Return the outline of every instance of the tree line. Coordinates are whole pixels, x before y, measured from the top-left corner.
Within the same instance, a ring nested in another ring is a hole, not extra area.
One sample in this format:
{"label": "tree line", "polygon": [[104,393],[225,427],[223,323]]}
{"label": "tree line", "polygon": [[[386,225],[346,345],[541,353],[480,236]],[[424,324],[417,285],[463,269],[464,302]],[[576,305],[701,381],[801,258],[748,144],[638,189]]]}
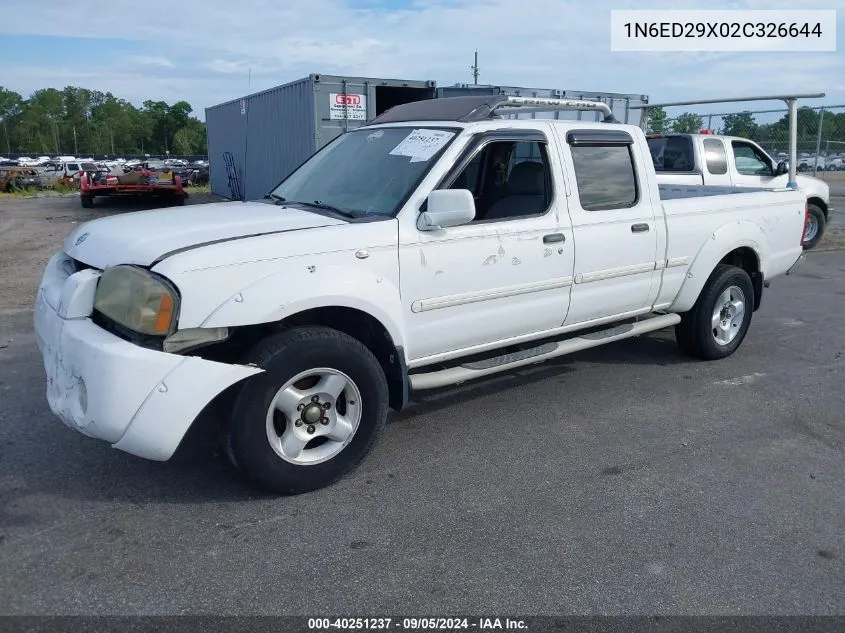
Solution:
{"label": "tree line", "polygon": [[145,100],[140,108],[108,92],[68,86],[61,90],[50,88],[37,90],[27,98],[0,85],[0,152],[30,155],[118,156],[165,155],[207,155],[206,129],[204,123],[191,115],[192,107],[186,101],[178,101],[170,105],[163,101]]}
{"label": "tree line", "polygon": [[[830,149],[845,150],[845,111],[839,112],[825,111],[823,115],[816,109],[804,105],[797,110],[797,138],[799,147],[815,147],[821,122],[821,130],[822,150],[828,141],[836,145]],[[721,125],[711,131],[716,134],[748,138],[759,143],[789,142],[789,117],[787,112],[778,120],[772,123],[764,124],[757,123],[752,112],[745,111],[713,118],[721,118]],[[648,130],[649,134],[684,133],[696,133],[706,128],[707,115],[702,115],[686,112],[673,119],[669,119],[664,109],[660,107],[649,109],[648,122]]]}

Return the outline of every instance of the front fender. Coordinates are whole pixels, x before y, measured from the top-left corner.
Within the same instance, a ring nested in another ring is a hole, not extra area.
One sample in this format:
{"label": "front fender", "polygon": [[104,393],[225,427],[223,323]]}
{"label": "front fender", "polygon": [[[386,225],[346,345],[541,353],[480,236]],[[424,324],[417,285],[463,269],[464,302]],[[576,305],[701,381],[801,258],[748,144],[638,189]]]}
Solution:
{"label": "front fender", "polygon": [[396,346],[404,346],[404,337],[400,326],[402,313],[398,284],[386,274],[371,268],[359,268],[339,263],[324,263],[308,268],[302,265],[292,265],[253,282],[232,295],[220,305],[201,323],[201,327],[233,327],[280,321],[302,311],[322,307],[344,307],[362,310],[378,320],[387,330]]}
{"label": "front fender", "polygon": [[[726,224],[715,230],[701,246],[687,272],[686,278],[672,305],[667,309],[671,312],[685,312],[691,309],[718,263],[727,255],[736,249],[747,247],[754,251],[761,265],[766,261],[767,239],[764,231],[758,224],[747,220],[739,220]],[[764,277],[766,272],[763,268]]]}

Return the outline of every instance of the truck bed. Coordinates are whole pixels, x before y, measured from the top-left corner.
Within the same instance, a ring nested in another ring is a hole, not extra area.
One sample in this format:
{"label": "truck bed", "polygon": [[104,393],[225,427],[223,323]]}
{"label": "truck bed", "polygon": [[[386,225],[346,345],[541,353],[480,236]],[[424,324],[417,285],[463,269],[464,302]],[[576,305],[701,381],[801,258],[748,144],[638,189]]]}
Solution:
{"label": "truck bed", "polygon": [[[660,184],[659,189],[667,230],[667,260],[693,261],[703,247],[703,236],[711,236],[729,245],[742,236],[753,241],[758,252],[766,254],[760,265],[765,279],[785,273],[794,263],[802,252],[801,239],[804,230],[806,197],[801,191],[790,189],[770,189],[745,187]],[[687,274],[682,266],[677,271],[668,268],[664,276],[664,284],[681,284]]]}

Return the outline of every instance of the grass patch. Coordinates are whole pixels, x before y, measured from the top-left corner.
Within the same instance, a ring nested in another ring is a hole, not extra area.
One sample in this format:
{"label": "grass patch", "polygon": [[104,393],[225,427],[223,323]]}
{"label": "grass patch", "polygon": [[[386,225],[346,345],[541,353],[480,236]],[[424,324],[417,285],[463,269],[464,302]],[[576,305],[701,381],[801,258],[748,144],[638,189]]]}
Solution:
{"label": "grass patch", "polygon": [[185,186],[185,190],[190,194],[206,194],[211,192],[210,184],[206,184],[199,186]]}
{"label": "grass patch", "polygon": [[34,187],[30,187],[23,189],[16,189],[11,192],[4,192],[0,193],[0,199],[12,199],[33,198],[40,194],[43,195],[59,195],[59,192],[51,189],[40,190]]}
{"label": "grass patch", "polygon": [[68,194],[73,193],[77,191],[74,187],[65,185],[60,183],[55,184],[51,190],[57,193],[62,194]]}

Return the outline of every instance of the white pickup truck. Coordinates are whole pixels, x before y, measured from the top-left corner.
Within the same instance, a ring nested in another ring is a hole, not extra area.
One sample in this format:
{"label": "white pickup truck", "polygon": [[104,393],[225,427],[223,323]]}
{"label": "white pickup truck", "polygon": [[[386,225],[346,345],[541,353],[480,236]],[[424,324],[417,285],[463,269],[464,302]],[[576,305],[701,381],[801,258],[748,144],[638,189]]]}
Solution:
{"label": "white pickup truck", "polygon": [[[502,119],[495,112],[536,102],[512,97],[454,97],[397,106],[361,128],[343,134],[315,154],[261,201],[223,203],[120,215],[91,221],[75,230],[47,266],[37,297],[35,328],[48,379],[47,398],[52,411],[70,427],[142,458],[169,460],[196,418],[209,409],[225,413],[224,446],[233,463],[252,481],[283,494],[299,493],[323,487],[347,473],[372,447],[391,409],[402,410],[412,391],[439,388],[672,326],[682,352],[700,359],[719,359],[736,352],[746,334],[765,287],[800,261],[806,217],[805,195],[795,190],[762,191],[658,185],[645,135],[638,127],[615,123],[604,103],[547,100],[549,107],[604,110],[606,122]],[[566,411],[562,401],[547,403],[553,417]]]}
{"label": "white pickup truck", "polygon": [[[648,135],[648,142],[659,184],[688,184],[762,188],[773,189],[786,187],[788,183],[788,165],[786,161],[777,162],[756,143],[746,138],[707,134],[674,134]],[[798,174],[796,180],[797,188],[805,193],[809,206],[809,219],[804,240],[807,251],[815,246],[822,237],[831,211],[829,185],[820,179]]]}

